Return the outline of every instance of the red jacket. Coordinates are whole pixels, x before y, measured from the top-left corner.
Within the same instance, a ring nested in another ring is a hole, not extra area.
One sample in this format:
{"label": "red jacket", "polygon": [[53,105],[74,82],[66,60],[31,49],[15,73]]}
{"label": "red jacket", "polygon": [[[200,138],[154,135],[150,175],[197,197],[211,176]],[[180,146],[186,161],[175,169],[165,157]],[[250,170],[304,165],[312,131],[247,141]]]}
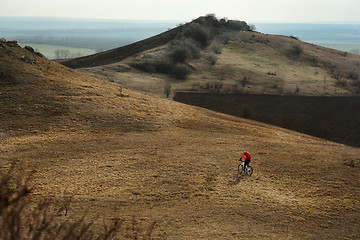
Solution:
{"label": "red jacket", "polygon": [[249,152],[245,152],[244,155],[239,159],[243,159],[244,158],[246,160],[250,160],[251,158],[251,156]]}

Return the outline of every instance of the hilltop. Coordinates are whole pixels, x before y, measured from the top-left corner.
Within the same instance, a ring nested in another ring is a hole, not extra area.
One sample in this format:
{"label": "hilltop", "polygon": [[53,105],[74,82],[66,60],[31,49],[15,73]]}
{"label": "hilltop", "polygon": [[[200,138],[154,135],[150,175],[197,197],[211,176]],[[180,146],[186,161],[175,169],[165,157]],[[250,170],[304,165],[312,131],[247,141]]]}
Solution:
{"label": "hilltop", "polygon": [[[68,216],[58,216],[57,221],[75,221],[86,213],[86,220],[95,221],[95,226],[102,228],[103,221],[108,222],[113,218],[125,219],[123,231],[135,224],[139,224],[139,238],[145,235],[146,229],[151,221],[157,222],[151,236],[156,239],[268,239],[291,238],[307,239],[312,238],[356,238],[360,236],[358,221],[360,215],[359,168],[359,149],[350,147],[269,125],[159,98],[121,87],[115,82],[94,78],[39,56],[31,48],[23,49],[14,42],[0,42],[0,128],[1,134],[0,151],[1,171],[6,172],[12,163],[17,163],[11,174],[25,176],[35,170],[29,183],[32,188],[31,198],[35,200],[49,196],[60,201],[65,195],[74,196]],[[250,177],[236,175],[239,155],[245,149],[252,153],[254,174]],[[132,69],[135,79],[142,77],[144,82],[153,75]],[[131,77],[131,72],[125,72],[123,78]]]}
{"label": "hilltop", "polygon": [[163,96],[163,86],[167,83],[171,84],[173,93],[180,91],[262,94],[283,95],[322,96],[359,96],[360,55],[331,49],[304,42],[293,36],[270,35],[255,31],[255,26],[249,25],[245,22],[222,19],[218,20],[215,16],[209,15],[197,19],[158,35],[123,47],[84,57],[60,61],[65,65],[91,74],[99,78],[118,83],[122,86],[158,96]]}

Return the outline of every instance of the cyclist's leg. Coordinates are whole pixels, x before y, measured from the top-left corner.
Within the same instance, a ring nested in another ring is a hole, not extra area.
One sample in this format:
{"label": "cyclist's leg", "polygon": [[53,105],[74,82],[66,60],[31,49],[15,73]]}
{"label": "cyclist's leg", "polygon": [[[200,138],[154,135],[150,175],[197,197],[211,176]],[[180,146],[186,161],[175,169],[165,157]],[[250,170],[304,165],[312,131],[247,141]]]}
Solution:
{"label": "cyclist's leg", "polygon": [[250,161],[251,160],[245,160],[244,169],[245,173],[249,165]]}

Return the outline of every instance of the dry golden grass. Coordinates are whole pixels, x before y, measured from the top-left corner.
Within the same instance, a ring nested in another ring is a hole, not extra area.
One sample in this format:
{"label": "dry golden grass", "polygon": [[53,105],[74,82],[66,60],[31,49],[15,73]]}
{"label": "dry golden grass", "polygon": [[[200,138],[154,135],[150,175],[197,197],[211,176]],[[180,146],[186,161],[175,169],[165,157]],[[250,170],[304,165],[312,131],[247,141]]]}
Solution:
{"label": "dry golden grass", "polygon": [[[194,107],[124,89],[120,94],[118,85],[81,74],[52,62],[29,55],[36,60],[36,64],[30,65],[19,60],[25,50],[7,47],[0,51],[0,71],[19,80],[16,86],[2,85],[1,109],[6,108],[10,96],[23,97],[6,111],[2,111],[1,126],[0,158],[2,171],[6,171],[12,162],[16,161],[18,174],[26,175],[36,169],[32,183],[34,197],[49,196],[61,199],[65,193],[73,196],[73,203],[65,219],[76,219],[86,213],[89,220],[95,220],[100,228],[103,219],[109,221],[114,218],[138,219],[143,236],[151,221],[157,221],[152,237],[158,239],[283,239],[345,238],[355,239],[360,237],[358,221],[360,216],[359,167],[359,149],[337,144],[287,130]],[[251,177],[237,175],[238,158],[244,149],[252,152],[254,173]],[[52,107],[59,103],[66,108],[54,115],[47,115],[25,102],[30,96],[37,101],[47,95],[41,107]],[[18,57],[11,57],[13,52]]]}
{"label": "dry golden grass", "polygon": [[[320,96],[358,95],[358,88],[353,86],[354,81],[348,77],[351,73],[359,76],[360,56],[310,44],[286,36],[270,35],[254,32],[241,31],[234,34],[233,39],[226,44],[219,43],[216,39],[209,47],[202,51],[202,58],[189,61],[192,67],[196,69],[189,75],[185,81],[173,79],[163,74],[149,74],[130,68],[125,72],[116,72],[117,66],[129,64],[136,59],[141,59],[145,55],[161,55],[166,48],[164,46],[141,53],[117,63],[109,65],[83,69],[79,70],[102,79],[118,83],[124,87],[144,92],[152,95],[164,97],[163,89],[166,82],[171,82],[173,92],[194,90],[199,91],[215,91],[206,87],[207,84],[222,83],[221,92],[244,92],[252,94],[282,94]],[[209,64],[206,58],[207,53],[212,51],[213,46],[221,47],[221,54],[217,54],[218,60],[214,65]],[[251,78],[244,89],[239,82],[245,77]],[[298,54],[294,53],[296,46],[302,51]],[[345,86],[339,86],[339,78]]]}

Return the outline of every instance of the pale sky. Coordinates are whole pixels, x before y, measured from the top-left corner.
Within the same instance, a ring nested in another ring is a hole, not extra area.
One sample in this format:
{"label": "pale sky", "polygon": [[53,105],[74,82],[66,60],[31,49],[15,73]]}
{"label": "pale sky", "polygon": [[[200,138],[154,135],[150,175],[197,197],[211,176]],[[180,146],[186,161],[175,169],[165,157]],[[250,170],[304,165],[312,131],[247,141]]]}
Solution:
{"label": "pale sky", "polygon": [[310,22],[333,23],[337,22],[346,23],[360,23],[360,0],[206,0],[181,0],[177,1],[165,0],[66,0],[0,0],[0,17],[15,16],[58,17],[81,18],[112,19],[132,19],[155,20],[174,20],[189,21],[200,16],[203,16],[209,13],[214,13],[219,18],[226,17],[230,19],[243,20],[249,22],[262,22],[266,23],[281,22],[298,22],[305,23]]}

